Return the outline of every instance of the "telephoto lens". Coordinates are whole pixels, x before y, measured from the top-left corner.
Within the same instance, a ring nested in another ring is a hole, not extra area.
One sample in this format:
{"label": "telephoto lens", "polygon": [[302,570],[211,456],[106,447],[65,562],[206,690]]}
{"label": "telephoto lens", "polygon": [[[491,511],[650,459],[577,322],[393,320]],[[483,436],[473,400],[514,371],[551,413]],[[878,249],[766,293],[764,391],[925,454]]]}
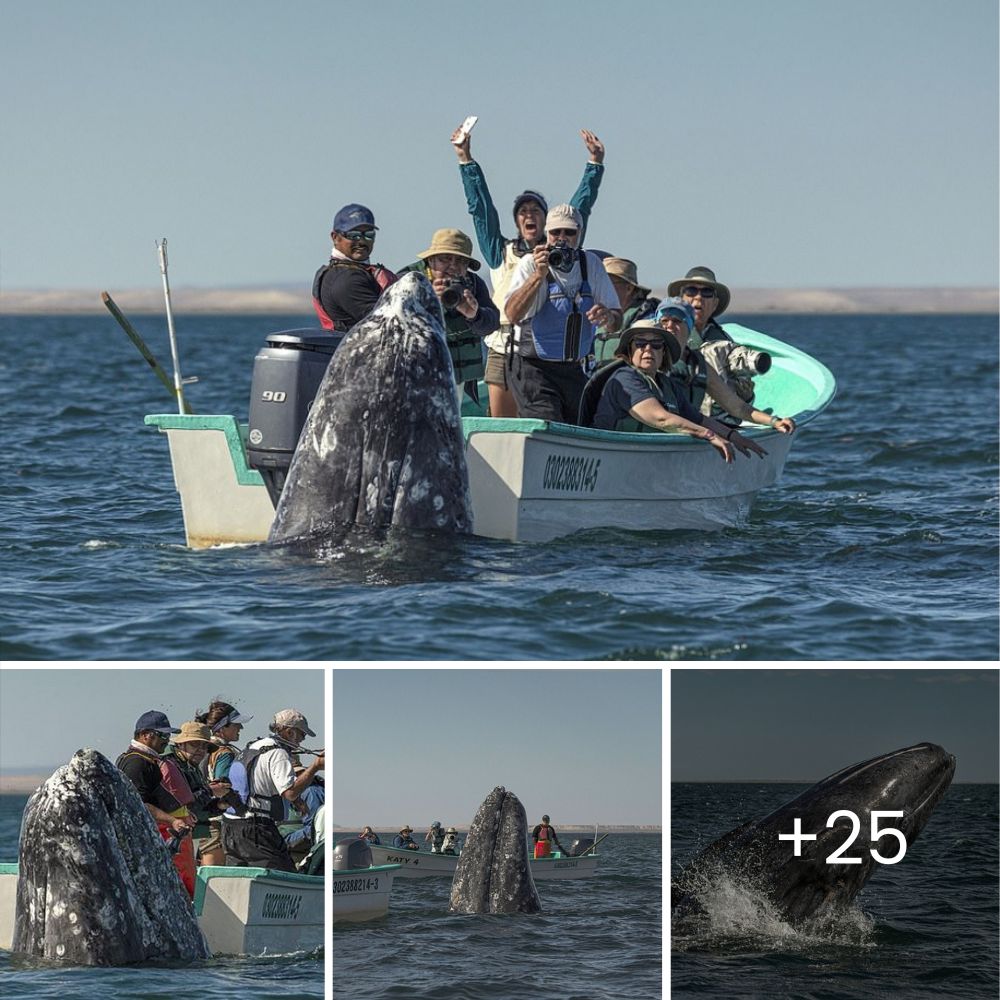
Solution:
{"label": "telephoto lens", "polygon": [[443,307],[450,310],[455,309],[462,300],[464,295],[465,282],[453,279],[448,282],[446,289],[441,293],[440,300]]}
{"label": "telephoto lens", "polygon": [[575,259],[575,251],[570,247],[560,244],[556,244],[549,250],[549,262],[550,266],[560,270],[568,270],[572,265]]}

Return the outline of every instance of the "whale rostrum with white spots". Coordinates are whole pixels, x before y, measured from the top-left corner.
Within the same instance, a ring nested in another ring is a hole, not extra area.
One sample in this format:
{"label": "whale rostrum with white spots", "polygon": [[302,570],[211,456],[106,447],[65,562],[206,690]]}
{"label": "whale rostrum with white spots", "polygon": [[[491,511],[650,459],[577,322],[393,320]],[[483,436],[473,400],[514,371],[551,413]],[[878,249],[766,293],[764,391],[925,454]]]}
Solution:
{"label": "whale rostrum with white spots", "polygon": [[450,905],[452,911],[470,913],[536,913],[542,910],[530,868],[527,844],[527,823],[524,807],[516,796],[501,786],[496,786],[481,805],[472,823],[460,857],[452,885]]}
{"label": "whale rostrum with white spots", "polygon": [[421,275],[409,272],[384,292],[372,312],[348,333],[332,358],[303,428],[275,514],[269,541],[324,540],[352,527],[426,529],[466,533],[472,529],[472,512],[460,414],[440,304],[429,282]]}
{"label": "whale rostrum with white spots", "polygon": [[12,952],[79,965],[113,966],[160,960],[195,960],[211,957],[190,902],[154,822],[131,782],[97,750],[83,749],[57,771],[32,795],[24,810],[20,835],[18,880]]}

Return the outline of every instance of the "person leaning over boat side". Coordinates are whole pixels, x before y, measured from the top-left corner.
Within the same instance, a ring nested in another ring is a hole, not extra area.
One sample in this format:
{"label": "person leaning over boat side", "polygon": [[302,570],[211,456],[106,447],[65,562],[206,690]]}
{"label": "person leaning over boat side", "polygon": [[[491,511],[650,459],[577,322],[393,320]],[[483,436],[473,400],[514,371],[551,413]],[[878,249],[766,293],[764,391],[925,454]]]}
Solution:
{"label": "person leaning over boat side", "polygon": [[457,832],[456,827],[449,827],[445,833],[443,839],[440,853],[447,855],[458,855],[460,848],[460,843]]}
{"label": "person leaning over boat side", "polygon": [[380,839],[371,826],[365,826],[359,835],[359,838],[370,844],[381,845]]}
{"label": "person leaning over boat side", "polygon": [[333,244],[329,262],[318,270],[314,277],[312,293],[313,306],[324,329],[343,333],[350,329],[371,311],[384,289],[396,280],[396,275],[381,264],[369,261],[378,229],[371,210],[360,204],[353,203],[344,206],[336,213],[330,235]]}
{"label": "person leaning over boat side", "polygon": [[551,853],[551,846],[554,842],[563,854],[567,853],[559,841],[555,829],[550,823],[550,818],[547,814],[542,816],[541,822],[533,828],[532,837],[534,844],[534,858],[548,857]]}
{"label": "person leaning over boat side", "polygon": [[162,839],[174,845],[173,862],[182,883],[190,896],[194,895],[195,866],[192,841],[189,835],[196,824],[196,818],[189,808],[195,798],[177,765],[161,756],[172,735],[182,731],[172,727],[164,713],[150,709],[136,720],[133,737],[128,748],[117,758],[116,765],[135,787],[146,808],[156,823]]}
{"label": "person leaning over boat side", "polygon": [[[651,289],[639,284],[636,263],[628,259],[611,256],[604,259],[605,269],[618,296],[619,304],[623,313],[621,325],[623,330],[636,321],[654,316],[660,300],[651,294]],[[595,333],[594,358],[596,366],[600,367],[614,360],[619,338],[618,334],[606,330],[602,327]]]}
{"label": "person leaning over boat side", "polygon": [[427,277],[441,302],[444,315],[448,346],[460,395],[462,385],[469,396],[478,402],[478,381],[484,375],[483,338],[499,327],[499,312],[484,281],[475,273],[481,265],[472,255],[472,239],[459,229],[439,229],[433,234],[429,248],[418,254],[418,260],[405,266],[399,273],[418,272]]}
{"label": "person leaning over boat side", "polygon": [[[234,744],[239,739],[244,723],[252,720],[252,715],[241,715],[232,704],[216,699],[211,702],[207,711],[195,715],[196,722],[209,726],[211,732],[212,748],[202,763],[203,774],[210,781],[228,781],[231,765],[240,751]],[[209,816],[210,835],[198,844],[198,862],[202,865],[226,865],[226,858],[221,839],[221,817]]]}
{"label": "person leaning over boat side", "polygon": [[246,807],[245,818],[227,812],[223,817],[222,839],[226,854],[233,864],[294,872],[295,866],[278,826],[286,817],[289,805],[302,816],[308,808],[301,798],[301,793],[324,766],[324,757],[321,753],[297,778],[293,772],[292,754],[297,751],[306,735],[315,736],[303,714],[295,709],[286,709],[276,713],[269,727],[272,735],[252,740],[233,764],[230,773],[233,787],[239,791]]}
{"label": "person leaning over boat side", "polygon": [[506,358],[508,383],[516,399],[520,416],[574,424],[577,419],[581,394],[587,379],[581,363],[591,352],[596,327],[618,330],[622,318],[617,296],[598,254],[578,248],[582,224],[580,213],[569,204],[552,207],[546,218],[546,243],[537,245],[530,256],[523,256],[510,282],[505,305],[508,318],[514,325],[513,344]]}
{"label": "person leaning over boat side", "polygon": [[420,848],[410,835],[413,829],[410,826],[406,825],[400,829],[398,834],[393,840],[392,846],[399,849],[416,850]]}
{"label": "person leaning over boat side", "polygon": [[791,433],[796,429],[793,418],[772,415],[756,409],[739,397],[709,365],[701,352],[689,347],[689,339],[694,323],[694,313],[691,306],[680,297],[663,299],[656,313],[657,324],[672,335],[681,347],[681,356],[670,369],[670,378],[679,385],[692,406],[704,415],[706,411],[703,401],[708,398],[718,403],[722,410],[738,420],[772,427],[782,433]]}
{"label": "person leaning over boat side", "polygon": [[[494,301],[500,310],[500,328],[486,338],[487,354],[485,378],[489,393],[490,415],[496,417],[518,417],[517,407],[506,381],[505,356],[513,328],[504,311],[507,287],[519,260],[544,240],[543,226],[548,207],[545,198],[536,191],[528,189],[518,195],[513,204],[513,214],[518,236],[509,239],[501,234],[499,217],[489,191],[481,165],[471,157],[471,140],[468,132],[461,139],[457,128],[452,135],[452,143],[457,152],[468,211],[472,215],[480,251],[490,270]],[[589,216],[597,197],[604,170],[605,147],[592,131],[580,130],[589,155],[580,184],[569,201],[580,213],[582,231],[580,238],[581,245]]]}
{"label": "person leaning over boat side", "polygon": [[581,407],[581,422],[600,429],[633,432],[651,430],[685,433],[704,440],[716,448],[727,463],[733,460],[733,446],[747,456],[752,451],[762,456],[765,452],[734,429],[725,426],[693,409],[681,387],[668,376],[668,368],[680,357],[680,349],[675,339],[654,321],[638,320],[622,333],[615,354],[616,361],[595,374],[591,391],[601,391],[589,421],[586,404]]}
{"label": "person leaning over boat side", "polygon": [[[699,266],[689,269],[685,277],[668,283],[667,297],[679,297],[692,308],[694,324],[690,332],[687,346],[699,351],[708,365],[737,397],[747,403],[753,403],[755,392],[753,372],[745,363],[748,349],[736,343],[715,319],[729,307],[731,295],[729,287],[716,280],[714,271],[707,267]],[[711,399],[703,399],[700,409],[726,422],[726,408],[717,404],[713,406]]]}
{"label": "person leaning over boat side", "polygon": [[[207,780],[200,766],[214,747],[209,727],[196,721],[183,722],[180,731],[163,754],[163,759],[174,761],[192,792],[193,802],[189,807],[198,822],[190,836],[200,843],[213,835],[209,823],[211,818],[220,816],[228,807],[240,805],[239,799],[228,780]],[[199,864],[206,863],[200,859],[201,851],[197,850],[196,855]]]}

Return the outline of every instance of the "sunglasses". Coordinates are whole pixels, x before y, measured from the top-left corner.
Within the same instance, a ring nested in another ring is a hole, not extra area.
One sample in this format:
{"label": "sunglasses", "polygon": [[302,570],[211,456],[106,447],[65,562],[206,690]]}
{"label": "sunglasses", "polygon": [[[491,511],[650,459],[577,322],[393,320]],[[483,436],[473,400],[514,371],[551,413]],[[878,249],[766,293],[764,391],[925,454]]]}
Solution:
{"label": "sunglasses", "polygon": [[716,290],[712,287],[689,285],[681,289],[684,296],[693,298],[700,295],[704,299],[711,299],[716,297]]}
{"label": "sunglasses", "polygon": [[547,231],[551,235],[558,237],[564,237],[575,236],[579,230],[575,229],[552,229]]}
{"label": "sunglasses", "polygon": [[641,350],[647,348],[663,351],[665,347],[664,341],[660,338],[655,339],[634,339],[632,342],[632,350]]}
{"label": "sunglasses", "polygon": [[358,242],[363,240],[368,241],[375,241],[377,230],[373,228],[362,230],[353,230],[342,233],[340,235],[347,238],[352,242]]}

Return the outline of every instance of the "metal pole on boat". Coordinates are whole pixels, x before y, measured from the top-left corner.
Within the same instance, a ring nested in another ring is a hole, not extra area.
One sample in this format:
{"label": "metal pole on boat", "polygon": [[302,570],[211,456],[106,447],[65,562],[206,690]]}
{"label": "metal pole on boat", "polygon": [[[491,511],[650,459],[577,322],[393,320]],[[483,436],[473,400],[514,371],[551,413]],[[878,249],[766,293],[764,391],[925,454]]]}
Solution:
{"label": "metal pole on boat", "polygon": [[169,338],[173,365],[174,389],[178,404],[178,412],[183,414],[185,410],[183,391],[184,380],[181,375],[175,329],[173,320],[168,277],[167,248],[167,241],[164,237],[161,241],[154,241],[157,249],[164,290]]}

